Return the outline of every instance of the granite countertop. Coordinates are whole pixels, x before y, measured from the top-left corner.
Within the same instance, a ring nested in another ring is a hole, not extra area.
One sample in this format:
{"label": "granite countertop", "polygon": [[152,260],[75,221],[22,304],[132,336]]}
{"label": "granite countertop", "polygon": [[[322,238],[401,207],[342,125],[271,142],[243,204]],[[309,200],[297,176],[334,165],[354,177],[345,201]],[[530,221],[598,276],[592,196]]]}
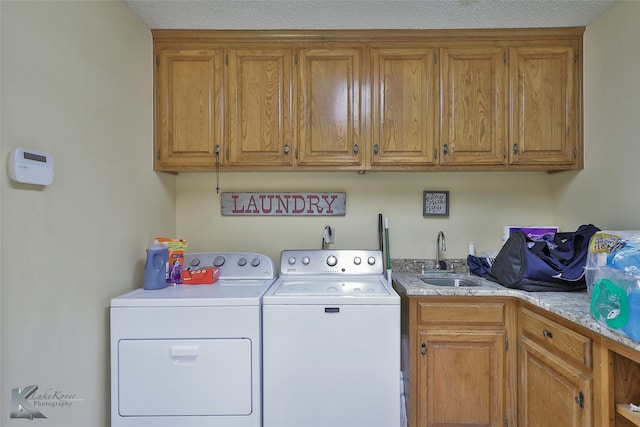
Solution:
{"label": "granite countertop", "polygon": [[597,322],[590,313],[590,299],[586,291],[580,292],[530,292],[506,288],[498,284],[474,275],[464,274],[429,273],[429,277],[449,277],[462,278],[473,281],[481,285],[476,287],[448,287],[429,285],[420,280],[420,273],[398,272],[393,271],[393,281],[396,286],[401,286],[408,296],[479,296],[516,297],[579,325],[585,328],[640,352],[640,342],[635,341],[624,334],[608,328]]}

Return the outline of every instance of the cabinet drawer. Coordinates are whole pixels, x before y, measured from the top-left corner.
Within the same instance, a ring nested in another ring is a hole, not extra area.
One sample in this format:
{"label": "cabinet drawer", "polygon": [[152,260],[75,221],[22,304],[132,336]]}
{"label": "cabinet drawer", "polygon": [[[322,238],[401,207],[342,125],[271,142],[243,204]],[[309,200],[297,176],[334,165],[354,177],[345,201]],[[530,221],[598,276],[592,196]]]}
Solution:
{"label": "cabinet drawer", "polygon": [[591,339],[579,333],[561,325],[551,320],[526,309],[522,309],[520,322],[522,337],[533,341],[546,348],[553,353],[568,361],[585,367],[588,369],[592,369],[592,343]]}
{"label": "cabinet drawer", "polygon": [[417,322],[420,324],[440,323],[453,324],[464,324],[473,323],[491,325],[505,325],[506,312],[505,303],[499,302],[450,302],[430,302],[422,301],[418,302],[417,313]]}

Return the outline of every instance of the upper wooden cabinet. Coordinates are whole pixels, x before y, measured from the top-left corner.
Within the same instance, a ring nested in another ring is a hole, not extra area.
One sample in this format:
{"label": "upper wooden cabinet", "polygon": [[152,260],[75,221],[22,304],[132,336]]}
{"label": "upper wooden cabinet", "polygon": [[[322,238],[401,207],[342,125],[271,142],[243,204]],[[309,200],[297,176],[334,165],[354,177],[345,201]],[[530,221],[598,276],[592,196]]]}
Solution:
{"label": "upper wooden cabinet", "polygon": [[361,168],[363,156],[362,138],[363,106],[362,87],[363,83],[362,68],[363,47],[338,44],[299,49],[298,56],[298,102],[297,111],[298,117],[297,164],[301,166],[316,166]]}
{"label": "upper wooden cabinet", "polygon": [[183,171],[213,169],[217,158],[222,161],[220,152],[224,143],[222,118],[223,112],[222,98],[223,70],[223,49],[208,48],[201,45],[188,45],[156,44],[155,115],[155,135],[154,166],[155,170],[176,171]]}
{"label": "upper wooden cabinet", "polygon": [[579,105],[579,86],[581,79],[577,78],[582,68],[579,52],[573,42],[561,45],[553,44],[520,46],[510,48],[511,100],[512,114],[510,130],[510,148],[509,163],[513,165],[572,165],[581,159],[581,150],[578,146],[581,124],[581,109]]}
{"label": "upper wooden cabinet", "polygon": [[260,167],[265,165],[278,166],[293,166],[293,155],[291,151],[293,122],[292,111],[292,50],[284,48],[256,49],[228,49],[226,60],[228,67],[227,72],[228,98],[226,111],[228,115],[228,143],[226,147],[226,156],[230,166]]}
{"label": "upper wooden cabinet", "polygon": [[368,148],[371,153],[371,165],[375,167],[382,166],[400,166],[417,165],[422,166],[433,164],[437,137],[438,97],[439,70],[436,63],[437,49],[424,47],[419,44],[411,45],[404,44],[396,47],[381,47],[374,45],[371,51],[372,79],[371,89],[372,93],[372,141]]}
{"label": "upper wooden cabinet", "polygon": [[582,101],[582,28],[542,29],[474,30],[219,31],[154,30],[155,68],[155,169],[164,171],[227,170],[544,170],[555,171],[583,168]]}
{"label": "upper wooden cabinet", "polygon": [[441,165],[501,165],[505,163],[506,115],[507,67],[506,48],[500,46],[474,45],[466,47],[441,48],[442,86],[442,120],[441,141],[439,149]]}

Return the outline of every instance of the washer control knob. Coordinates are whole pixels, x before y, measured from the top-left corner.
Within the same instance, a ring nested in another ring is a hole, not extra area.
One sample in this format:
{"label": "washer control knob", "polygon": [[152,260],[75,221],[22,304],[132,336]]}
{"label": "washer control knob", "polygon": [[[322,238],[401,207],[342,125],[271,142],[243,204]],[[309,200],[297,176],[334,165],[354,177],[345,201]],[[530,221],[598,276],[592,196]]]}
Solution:
{"label": "washer control knob", "polygon": [[198,266],[200,263],[200,262],[199,258],[193,258],[190,263],[191,266],[194,267]]}
{"label": "washer control knob", "polygon": [[369,265],[373,265],[377,262],[376,261],[375,257],[372,256],[368,258],[368,263]]}
{"label": "washer control knob", "polygon": [[290,256],[288,259],[288,264],[290,265],[294,265],[296,262],[296,258],[294,256]]}
{"label": "washer control knob", "polygon": [[219,255],[214,258],[213,263],[214,266],[218,267],[222,266],[225,262],[225,258],[223,256]]}
{"label": "washer control knob", "polygon": [[360,257],[355,257],[354,260],[354,264],[356,265],[360,265],[362,261]]}
{"label": "washer control knob", "polygon": [[252,259],[251,264],[252,267],[258,267],[260,264],[260,259],[256,257]]}
{"label": "washer control knob", "polygon": [[305,255],[302,259],[303,266],[304,265],[309,265],[310,263],[310,258],[306,256]]}
{"label": "washer control knob", "polygon": [[242,267],[246,265],[247,261],[248,260],[244,257],[241,257],[238,261],[238,266]]}
{"label": "washer control knob", "polygon": [[338,261],[336,256],[332,255],[331,255],[327,258],[326,262],[328,266],[332,267],[336,266]]}

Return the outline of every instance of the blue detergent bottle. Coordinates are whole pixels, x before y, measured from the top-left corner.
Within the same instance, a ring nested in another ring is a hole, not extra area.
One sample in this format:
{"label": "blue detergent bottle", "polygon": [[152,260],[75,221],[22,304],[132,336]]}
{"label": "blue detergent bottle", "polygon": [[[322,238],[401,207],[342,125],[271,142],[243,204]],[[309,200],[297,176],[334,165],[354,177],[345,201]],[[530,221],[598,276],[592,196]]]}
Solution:
{"label": "blue detergent bottle", "polygon": [[168,248],[157,240],[146,250],[147,254],[147,258],[144,270],[144,282],[143,287],[147,290],[155,290],[164,288],[168,286],[167,282]]}

